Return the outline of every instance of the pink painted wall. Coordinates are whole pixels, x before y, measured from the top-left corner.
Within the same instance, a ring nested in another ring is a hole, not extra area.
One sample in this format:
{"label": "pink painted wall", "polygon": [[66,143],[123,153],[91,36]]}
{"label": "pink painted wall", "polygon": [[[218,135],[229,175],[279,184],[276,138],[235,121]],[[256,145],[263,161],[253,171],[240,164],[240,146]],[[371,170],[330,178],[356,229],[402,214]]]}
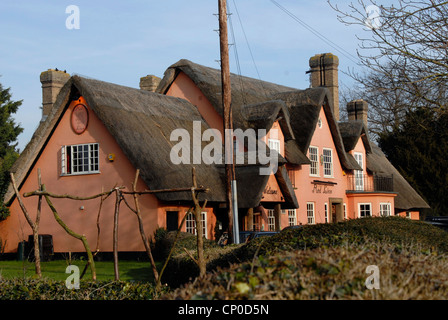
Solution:
{"label": "pink painted wall", "polygon": [[404,212],[399,212],[398,214],[400,217],[409,218],[413,220],[420,220],[420,213],[417,211],[402,211]]}
{"label": "pink painted wall", "polygon": [[184,72],[180,72],[166,93],[166,95],[180,98],[184,99],[188,101],[197,107],[199,112],[206,122],[211,128],[215,128],[221,131],[221,137],[224,137],[223,124],[223,119],[214,108],[210,102],[205,96],[202,92],[194,83]]}
{"label": "pink painted wall", "polygon": [[385,193],[354,193],[352,194],[348,194],[347,201],[347,218],[352,219],[359,218],[359,204],[371,204],[372,216],[380,216],[380,203],[389,203],[391,207],[391,215],[395,214],[394,213],[394,199],[397,194]]}
{"label": "pink painted wall", "polygon": [[[115,185],[122,186],[131,191],[136,170],[123,153],[114,138],[81,97],[79,101],[73,101],[63,115],[61,120],[20,190],[21,194],[37,189],[37,168],[41,168],[42,180],[49,192],[60,194],[68,194],[80,196],[88,196],[112,189]],[[53,199],[53,203],[58,211],[62,219],[75,233],[85,234],[92,250],[96,249],[97,241],[97,219],[100,200],[78,201],[66,199]],[[83,143],[99,143],[99,159],[100,173],[74,176],[60,176],[60,151],[62,146]],[[9,218],[0,223],[0,237],[4,241],[8,241],[4,252],[15,252],[19,241],[26,240],[32,232],[25,219],[16,198],[10,207],[11,213]],[[40,225],[40,234],[53,234],[54,252],[73,252],[84,251],[84,247],[80,241],[68,235],[55,220],[51,211],[44,200]],[[119,251],[145,251],[140,235],[136,216],[122,201],[119,219]],[[166,211],[174,208],[161,204],[154,195],[139,196],[139,201],[145,228],[146,236],[151,237],[158,226],[166,227]],[[100,251],[113,251],[113,220],[115,200],[115,195],[112,195],[104,201],[100,217]],[[78,103],[84,103],[89,111],[89,124],[87,130],[79,135],[72,130],[70,122],[70,117],[73,107]],[[24,198],[25,204],[34,221],[37,205],[37,197]],[[140,178],[136,189],[141,190],[149,189]],[[214,215],[207,208],[210,225],[215,225]],[[106,158],[110,153],[115,153],[115,159],[112,163]],[[188,207],[176,206],[175,209],[185,212]],[[132,196],[127,195],[128,202],[133,205]],[[179,221],[184,216],[179,214]]]}

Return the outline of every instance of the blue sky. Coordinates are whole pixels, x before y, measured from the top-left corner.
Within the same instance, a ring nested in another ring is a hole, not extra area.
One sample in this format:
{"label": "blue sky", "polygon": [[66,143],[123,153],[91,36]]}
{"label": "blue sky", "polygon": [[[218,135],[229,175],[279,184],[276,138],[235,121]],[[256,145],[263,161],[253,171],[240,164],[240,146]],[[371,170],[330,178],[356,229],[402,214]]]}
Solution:
{"label": "blue sky", "polygon": [[[217,9],[218,0],[164,0],[96,1],[74,0],[69,1],[1,0],[0,5],[0,82],[6,88],[10,87],[15,100],[23,100],[22,106],[15,117],[25,130],[19,137],[19,146],[22,150],[29,141],[41,118],[41,85],[39,79],[40,73],[50,68],[55,68],[101,80],[138,88],[140,77],[150,74],[162,77],[167,67],[183,58],[211,67],[219,68],[219,45]],[[228,0],[241,74],[301,89],[309,87],[307,72],[309,58],[318,53],[331,52],[339,56],[341,72],[357,66],[351,57],[340,53],[335,47],[319,38],[281,10],[271,0]],[[344,25],[337,20],[337,14],[325,0],[275,0],[281,5],[312,28],[355,57],[359,42],[355,35],[364,32],[360,27]],[[70,5],[77,5],[80,13],[80,29],[66,29],[66,20],[69,16],[65,8]],[[238,73],[234,49],[230,46],[230,64],[232,72]],[[340,86],[351,84],[351,79],[340,72]],[[347,7],[349,0],[336,1],[341,8]],[[229,29],[229,40],[233,39]]]}

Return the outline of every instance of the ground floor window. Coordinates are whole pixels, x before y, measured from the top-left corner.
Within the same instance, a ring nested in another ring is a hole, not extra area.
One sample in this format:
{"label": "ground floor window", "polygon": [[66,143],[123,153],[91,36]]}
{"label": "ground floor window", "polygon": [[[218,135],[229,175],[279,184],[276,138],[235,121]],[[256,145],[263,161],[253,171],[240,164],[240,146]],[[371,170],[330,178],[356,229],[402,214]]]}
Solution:
{"label": "ground floor window", "polygon": [[391,204],[389,203],[380,203],[380,215],[383,216],[391,216]]}
{"label": "ground floor window", "polygon": [[372,216],[371,204],[369,203],[360,203],[358,213],[359,211],[359,217],[363,218],[364,217],[368,217]]}
{"label": "ground floor window", "polygon": [[314,202],[308,202],[307,205],[307,220],[308,224],[315,224],[315,209]]}
{"label": "ground floor window", "polygon": [[347,219],[347,207],[345,202],[343,205],[344,220],[345,219]]}
{"label": "ground floor window", "polygon": [[326,223],[330,222],[328,220],[328,203],[325,203],[324,206],[325,222]]}
{"label": "ground floor window", "polygon": [[268,209],[268,231],[275,231],[275,214],[273,209]]}
{"label": "ground floor window", "polygon": [[[191,211],[187,215],[185,222],[186,226],[186,232],[192,234],[197,235],[197,231],[196,226],[194,215]],[[201,212],[201,221],[205,238],[207,238],[207,212]]]}

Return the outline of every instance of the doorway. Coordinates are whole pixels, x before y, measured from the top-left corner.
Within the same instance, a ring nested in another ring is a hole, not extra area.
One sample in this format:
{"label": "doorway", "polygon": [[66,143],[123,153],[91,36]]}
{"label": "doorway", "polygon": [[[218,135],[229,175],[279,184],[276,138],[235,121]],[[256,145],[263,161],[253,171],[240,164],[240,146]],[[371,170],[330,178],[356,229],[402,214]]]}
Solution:
{"label": "doorway", "polygon": [[166,214],[166,225],[167,231],[177,231],[178,229],[178,218],[179,212],[177,211],[167,211]]}
{"label": "doorway", "polygon": [[331,222],[339,222],[344,221],[343,198],[331,198],[329,199],[330,209],[330,216]]}

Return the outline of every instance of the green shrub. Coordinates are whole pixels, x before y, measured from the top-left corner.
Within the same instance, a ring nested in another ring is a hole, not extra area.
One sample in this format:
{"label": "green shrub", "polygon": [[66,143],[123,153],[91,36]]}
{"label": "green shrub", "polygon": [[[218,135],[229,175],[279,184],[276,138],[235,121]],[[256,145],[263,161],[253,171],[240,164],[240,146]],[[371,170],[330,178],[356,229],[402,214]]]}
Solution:
{"label": "green shrub", "polygon": [[[427,250],[444,253],[448,253],[448,232],[421,221],[416,221],[399,217],[376,217],[370,218],[357,219],[336,223],[326,224],[306,225],[299,229],[285,230],[273,236],[257,238],[247,244],[234,247],[230,250],[213,249],[218,252],[213,257],[208,259],[207,267],[208,271],[229,267],[231,264],[249,261],[256,255],[268,256],[292,251],[345,246],[355,244],[362,245],[369,241],[375,241],[392,243],[398,246],[407,245],[418,245]],[[176,287],[197,276],[198,272],[197,268],[187,255],[177,255],[170,264],[168,275],[165,279],[172,287]],[[206,249],[206,258],[210,249]]]}
{"label": "green shrub", "polygon": [[166,236],[167,232],[167,230],[163,228],[159,227],[154,232],[153,242],[152,240],[151,243],[151,247],[152,253],[155,259],[159,260],[163,259],[165,249],[164,246],[163,242]]}
{"label": "green shrub", "polygon": [[[234,264],[229,268],[221,269],[208,273],[206,277],[185,285],[160,298],[165,299],[184,299],[225,300],[244,299],[269,300],[278,299],[282,300],[305,299],[397,299],[401,300],[416,299],[424,300],[431,299],[445,299],[448,294],[448,284],[445,273],[439,271],[445,269],[448,262],[448,256],[444,254],[436,254],[432,251],[424,250],[418,245],[399,245],[389,242],[366,238],[366,244],[355,243],[337,247],[317,247],[313,249],[280,252],[271,256],[258,256],[246,262]],[[366,284],[366,268],[370,265],[377,265],[380,271],[379,289],[367,289]]]}
{"label": "green shrub", "polygon": [[[197,255],[197,236],[189,233],[180,232],[170,260],[166,268],[162,281],[167,283],[171,286],[175,287],[185,282],[198,276],[199,272],[199,269],[193,260],[186,254],[185,250],[188,250],[196,259]],[[218,258],[224,255],[229,254],[234,250],[235,246],[228,246],[224,248],[218,245],[215,241],[204,239],[204,249],[206,260],[212,263]],[[175,239],[176,234],[175,230],[170,232],[168,232],[163,242],[165,253],[165,259],[168,255],[169,251],[172,247]],[[212,269],[213,265],[208,264],[207,269]]]}

